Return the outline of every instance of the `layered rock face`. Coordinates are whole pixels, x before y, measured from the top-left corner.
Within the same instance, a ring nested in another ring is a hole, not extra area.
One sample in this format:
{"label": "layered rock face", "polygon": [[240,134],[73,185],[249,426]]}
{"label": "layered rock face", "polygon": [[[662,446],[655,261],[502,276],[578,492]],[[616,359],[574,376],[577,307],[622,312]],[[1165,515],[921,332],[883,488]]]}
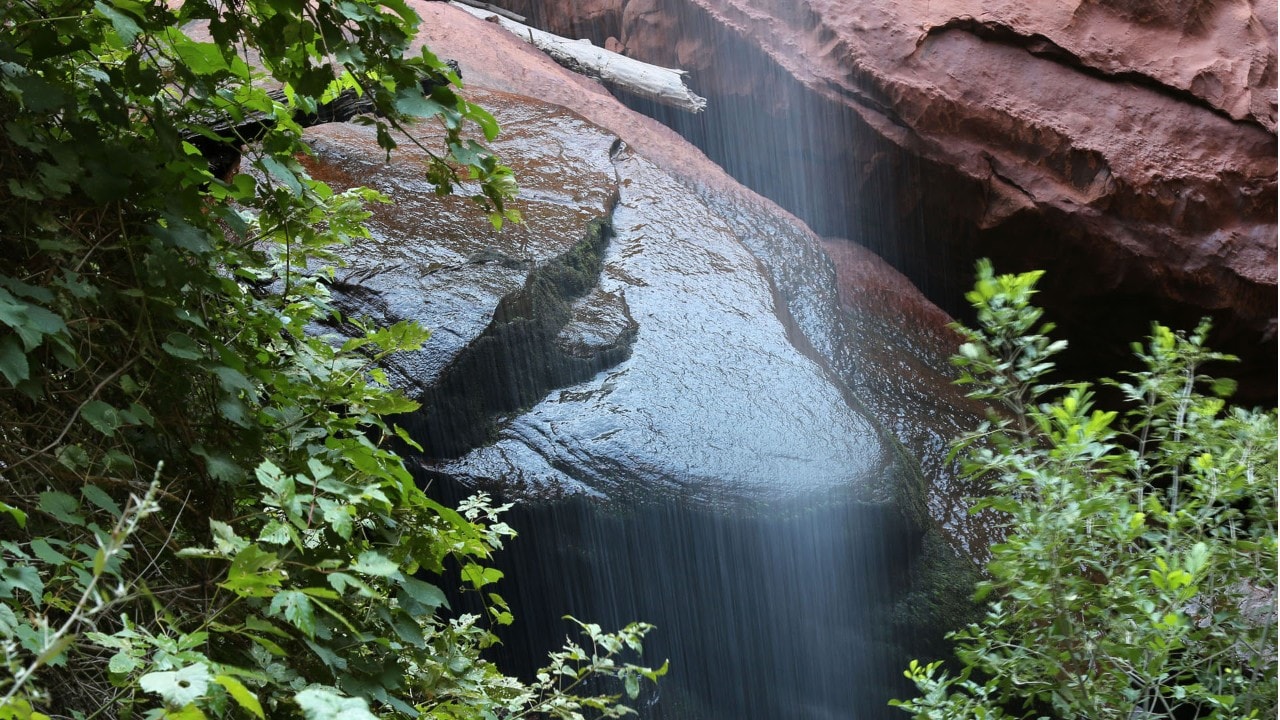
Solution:
{"label": "layered rock face", "polygon": [[[695,89],[713,101],[706,119],[666,117],[746,183],[780,202],[825,234],[852,238],[890,260],[940,304],[955,311],[974,257],[991,256],[1000,269],[1046,268],[1044,302],[1086,354],[1120,351],[1154,319],[1185,326],[1206,313],[1218,320],[1214,344],[1242,356],[1245,401],[1274,401],[1276,349],[1276,5],[1274,0],[1056,0],[1052,3],[1017,0],[565,0],[532,3],[510,0],[508,5],[561,34],[590,37],[638,58],[693,71]],[[763,141],[770,138],[799,170],[780,173]]]}

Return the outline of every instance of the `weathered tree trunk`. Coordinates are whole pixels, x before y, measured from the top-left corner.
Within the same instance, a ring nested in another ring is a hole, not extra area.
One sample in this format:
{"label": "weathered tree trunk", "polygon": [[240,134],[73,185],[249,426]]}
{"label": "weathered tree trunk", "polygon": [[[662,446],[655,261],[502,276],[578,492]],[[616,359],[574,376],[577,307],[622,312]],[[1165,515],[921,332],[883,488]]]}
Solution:
{"label": "weathered tree trunk", "polygon": [[688,72],[644,63],[596,46],[585,40],[572,40],[536,29],[492,12],[457,2],[450,4],[477,17],[494,22],[547,53],[553,59],[566,68],[656,102],[696,113],[706,108],[706,100],[691,91],[684,82]]}

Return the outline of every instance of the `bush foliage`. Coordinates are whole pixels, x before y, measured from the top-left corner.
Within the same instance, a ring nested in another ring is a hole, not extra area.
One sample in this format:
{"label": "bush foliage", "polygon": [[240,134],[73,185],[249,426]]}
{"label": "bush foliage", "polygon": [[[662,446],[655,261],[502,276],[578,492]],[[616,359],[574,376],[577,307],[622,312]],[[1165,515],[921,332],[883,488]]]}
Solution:
{"label": "bush foliage", "polygon": [[954,360],[974,396],[992,401],[999,409],[984,426],[958,443],[968,473],[991,480],[992,494],[976,504],[999,511],[1007,521],[1007,538],[993,548],[976,596],[988,602],[985,619],[951,635],[963,667],[956,676],[941,670],[940,663],[912,663],[907,672],[921,696],[894,704],[920,718],[1087,718],[1091,720],[1143,720],[1147,718],[1270,718],[1276,715],[1276,412],[1233,408],[1224,401],[1233,385],[1204,375],[1204,364],[1232,359],[1206,349],[1207,321],[1187,335],[1156,324],[1147,343],[1133,345],[1144,369],[1103,384],[1125,400],[1124,414],[1097,408],[1091,383],[1055,384],[1046,379],[1064,342],[1050,340],[1051,325],[1041,323],[1042,311],[1031,303],[1039,273],[999,276],[983,261],[975,289],[966,296],[977,310],[978,329],[959,328],[965,340]]}
{"label": "bush foliage", "polygon": [[[639,650],[647,625],[609,634],[590,624],[529,683],[506,676],[480,656],[512,614],[491,586],[500,574],[486,563],[510,532],[484,496],[452,509],[434,502],[417,487],[390,443],[415,443],[383,418],[415,406],[388,388],[378,360],[427,341],[427,332],[408,323],[380,329],[334,315],[326,289],[339,245],[364,236],[365,203],[385,201],[369,189],[337,193],[307,176],[296,157],[307,152],[298,120],[345,91],[365,98],[384,148],[414,137],[411,121],[439,123],[445,141],[429,155],[423,171],[443,193],[467,184],[499,224],[515,187],[509,171],[467,133],[496,134],[494,119],[457,93],[458,76],[429,52],[407,56],[419,19],[401,0],[21,0],[0,6],[0,500],[0,720],[36,718],[371,717],[500,718],[623,714],[617,696],[583,692],[587,678],[613,675],[633,699],[641,679],[661,672],[623,662],[622,653]],[[210,148],[237,151],[244,141],[226,130],[249,121],[259,129],[244,149],[253,172],[214,178],[207,158]],[[450,613],[441,582],[468,588],[485,598],[488,617]],[[322,320],[357,329],[345,339],[318,335]]]}

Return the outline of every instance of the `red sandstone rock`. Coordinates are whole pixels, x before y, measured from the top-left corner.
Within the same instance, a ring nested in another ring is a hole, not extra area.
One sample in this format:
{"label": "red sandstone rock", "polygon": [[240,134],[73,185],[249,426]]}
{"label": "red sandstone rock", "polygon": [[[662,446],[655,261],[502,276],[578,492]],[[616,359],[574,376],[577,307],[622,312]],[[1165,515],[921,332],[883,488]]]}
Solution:
{"label": "red sandstone rock", "polygon": [[743,70],[744,62],[721,51],[728,45],[761,53],[813,93],[850,110],[885,139],[923,161],[925,181],[948,190],[894,190],[904,213],[934,195],[930,212],[947,211],[963,256],[992,255],[1009,265],[1048,267],[1061,286],[1048,293],[1069,312],[1078,311],[1077,329],[1104,325],[1108,308],[1126,308],[1185,323],[1202,313],[1215,313],[1229,349],[1246,357],[1261,399],[1274,396],[1276,289],[1276,0],[609,0],[547,0],[541,11],[551,26],[572,32],[576,18],[590,16],[636,58],[691,70],[702,95],[751,97],[767,113],[778,82]]}
{"label": "red sandstone rock", "polygon": [[[410,0],[410,5],[424,18],[419,40],[438,55],[459,61],[465,83],[523,95],[564,106],[614,133],[638,153],[685,180],[738,195],[744,203],[766,204],[782,217],[790,214],[745,188],[668,127],[627,109],[596,82],[572,73],[550,61],[543,53],[516,39],[440,3]],[[937,349],[946,354],[953,339],[944,328],[951,318],[923,297],[909,281],[870,252],[854,244],[826,241],[825,245],[839,268],[841,297],[848,307],[885,310],[892,315],[904,313],[920,322],[913,328],[937,339]],[[512,4],[512,10],[524,14],[537,10]]]}

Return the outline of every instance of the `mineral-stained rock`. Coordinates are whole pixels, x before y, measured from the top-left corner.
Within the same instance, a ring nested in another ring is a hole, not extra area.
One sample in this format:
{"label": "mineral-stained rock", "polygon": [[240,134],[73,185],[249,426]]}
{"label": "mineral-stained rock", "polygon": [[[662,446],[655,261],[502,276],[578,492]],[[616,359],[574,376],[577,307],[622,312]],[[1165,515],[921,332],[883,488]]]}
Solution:
{"label": "mineral-stained rock", "polygon": [[[668,118],[747,184],[789,207],[824,234],[853,238],[894,263],[935,300],[956,311],[974,257],[991,256],[1002,269],[1047,268],[1044,299],[1076,344],[1094,352],[1127,345],[1154,318],[1186,326],[1205,313],[1217,318],[1215,344],[1242,356],[1245,400],[1275,400],[1276,234],[1276,5],[1274,0],[995,0],[547,0],[538,13],[553,30],[573,34],[602,33],[636,58],[691,70],[696,90],[712,99],[707,119]],[[768,141],[798,169],[784,173],[764,158]]]}

